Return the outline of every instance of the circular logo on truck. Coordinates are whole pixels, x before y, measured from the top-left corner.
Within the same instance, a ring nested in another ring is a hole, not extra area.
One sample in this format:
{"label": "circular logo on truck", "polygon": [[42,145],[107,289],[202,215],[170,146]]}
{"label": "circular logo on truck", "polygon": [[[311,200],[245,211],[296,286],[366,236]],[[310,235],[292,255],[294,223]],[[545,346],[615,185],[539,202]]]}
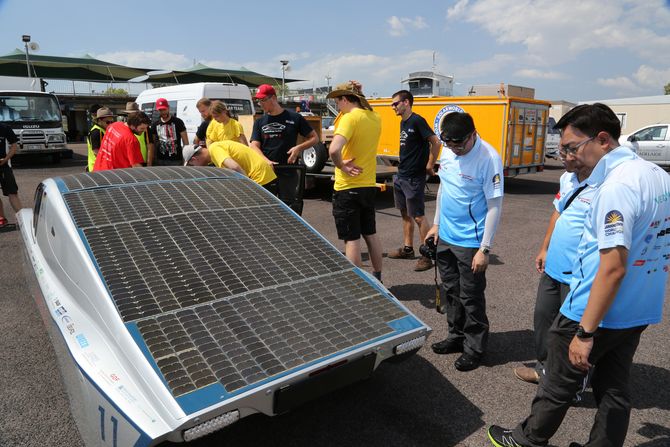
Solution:
{"label": "circular logo on truck", "polygon": [[443,119],[447,114],[454,112],[465,113],[463,109],[456,105],[447,105],[441,109],[436,115],[434,122],[434,130],[435,134],[439,136],[441,132],[440,131],[440,126]]}

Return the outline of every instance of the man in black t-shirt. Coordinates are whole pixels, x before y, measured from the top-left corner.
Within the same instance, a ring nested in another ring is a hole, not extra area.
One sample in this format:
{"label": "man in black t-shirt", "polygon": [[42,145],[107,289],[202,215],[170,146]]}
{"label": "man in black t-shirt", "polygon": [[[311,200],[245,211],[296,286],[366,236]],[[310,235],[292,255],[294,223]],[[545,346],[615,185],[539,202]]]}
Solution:
{"label": "man in black t-shirt", "polygon": [[[441,143],[424,118],[412,112],[413,96],[408,90],[400,90],[392,96],[392,106],[396,114],[401,117],[399,163],[397,175],[393,179],[395,206],[400,210],[403,222],[403,230],[404,246],[389,253],[388,257],[394,259],[414,259],[415,255],[413,246],[414,222],[418,226],[420,236],[419,240],[422,244],[430,227],[425,217],[424,194],[426,175],[434,176],[433,167],[434,163],[438,156]],[[414,271],[423,271],[432,268],[432,261],[428,258],[421,255],[415,267]]]}
{"label": "man in black t-shirt", "polygon": [[[284,109],[277,100],[275,89],[266,83],[259,87],[255,97],[265,114],[254,122],[250,146],[266,158],[269,164],[292,164],[298,162],[301,152],[315,145],[318,141],[318,136],[303,116],[298,113]],[[277,185],[279,198],[301,216],[303,206],[302,198],[296,199],[295,195],[297,187],[296,178],[297,171],[276,171],[278,179]],[[297,144],[298,134],[306,138],[302,143]]]}
{"label": "man in black t-shirt", "polygon": [[[10,161],[16,152],[18,139],[12,129],[6,125],[0,122],[0,187],[4,196],[7,196],[12,207],[16,213],[22,206],[17,194],[18,188],[11,167]],[[0,199],[0,230],[8,226],[8,222],[4,214],[4,207]],[[7,147],[9,144],[9,150]]]}
{"label": "man in black t-shirt", "polygon": [[188,138],[186,128],[184,122],[175,116],[171,115],[168,102],[165,98],[159,98],[156,102],[156,109],[160,114],[159,118],[152,123],[151,130],[156,150],[156,166],[179,166],[183,165],[182,152],[182,146],[188,144]]}
{"label": "man in black t-shirt", "polygon": [[210,110],[212,102],[209,98],[203,97],[196,103],[196,107],[201,115],[203,121],[197,128],[193,144],[198,145],[202,147],[206,147],[206,137],[207,129],[210,123],[213,118]]}

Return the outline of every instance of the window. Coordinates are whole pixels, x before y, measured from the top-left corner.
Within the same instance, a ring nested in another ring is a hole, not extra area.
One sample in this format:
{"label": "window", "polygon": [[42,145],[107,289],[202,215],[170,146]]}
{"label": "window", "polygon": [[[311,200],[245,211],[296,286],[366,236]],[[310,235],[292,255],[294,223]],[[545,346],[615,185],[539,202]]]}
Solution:
{"label": "window", "polygon": [[621,129],[625,129],[626,127],[626,121],[627,113],[623,112],[624,113],[616,113],[616,115],[619,120],[621,124]]}
{"label": "window", "polygon": [[664,141],[666,138],[668,127],[666,126],[654,126],[642,130],[634,134],[633,135],[636,141]]}

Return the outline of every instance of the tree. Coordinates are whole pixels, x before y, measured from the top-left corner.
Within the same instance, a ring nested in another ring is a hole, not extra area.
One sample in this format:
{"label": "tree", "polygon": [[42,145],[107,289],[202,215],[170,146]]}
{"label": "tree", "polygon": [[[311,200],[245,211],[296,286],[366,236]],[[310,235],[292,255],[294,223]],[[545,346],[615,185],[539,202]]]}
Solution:
{"label": "tree", "polygon": [[670,95],[670,82],[664,86],[665,95]]}
{"label": "tree", "polygon": [[120,88],[110,88],[112,87],[108,88],[103,92],[105,95],[116,96],[128,96],[128,92],[124,89]]}

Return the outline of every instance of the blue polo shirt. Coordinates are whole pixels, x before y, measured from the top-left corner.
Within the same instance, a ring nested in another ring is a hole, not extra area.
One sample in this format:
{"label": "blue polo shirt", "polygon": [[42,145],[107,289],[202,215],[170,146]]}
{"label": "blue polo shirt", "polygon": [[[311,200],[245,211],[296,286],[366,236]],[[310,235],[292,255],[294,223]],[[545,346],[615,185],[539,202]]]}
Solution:
{"label": "blue polo shirt", "polygon": [[546,258],[545,273],[552,278],[565,284],[569,284],[572,277],[572,268],[577,255],[577,250],[583,231],[586,214],[590,207],[596,189],[588,185],[577,194],[567,209],[565,207],[568,201],[579,188],[587,184],[587,179],[580,183],[577,174],[566,172],[561,176],[559,192],[554,201],[555,210],[561,214],[556,223],[550,241]]}
{"label": "blue polo shirt", "polygon": [[486,200],[503,196],[503,181],[502,162],[499,154],[492,146],[477,136],[474,146],[468,153],[462,156],[456,156],[452,151],[445,147],[442,151],[442,156],[438,173],[440,180],[441,196],[439,226],[439,238],[447,243],[462,247],[475,248],[480,247],[484,231],[485,220],[488,209]]}
{"label": "blue polo shirt", "polygon": [[600,325],[604,328],[622,329],[657,323],[661,320],[667,272],[670,268],[670,176],[661,168],[638,157],[628,147],[618,147],[603,157],[597,164],[587,182],[597,188],[590,210],[586,216],[584,233],[579,245],[577,259],[574,266],[570,292],[560,310],[563,315],[575,321],[580,321],[588,301],[591,288],[599,266],[600,250],[621,246],[628,249],[626,273],[613,302]]}

